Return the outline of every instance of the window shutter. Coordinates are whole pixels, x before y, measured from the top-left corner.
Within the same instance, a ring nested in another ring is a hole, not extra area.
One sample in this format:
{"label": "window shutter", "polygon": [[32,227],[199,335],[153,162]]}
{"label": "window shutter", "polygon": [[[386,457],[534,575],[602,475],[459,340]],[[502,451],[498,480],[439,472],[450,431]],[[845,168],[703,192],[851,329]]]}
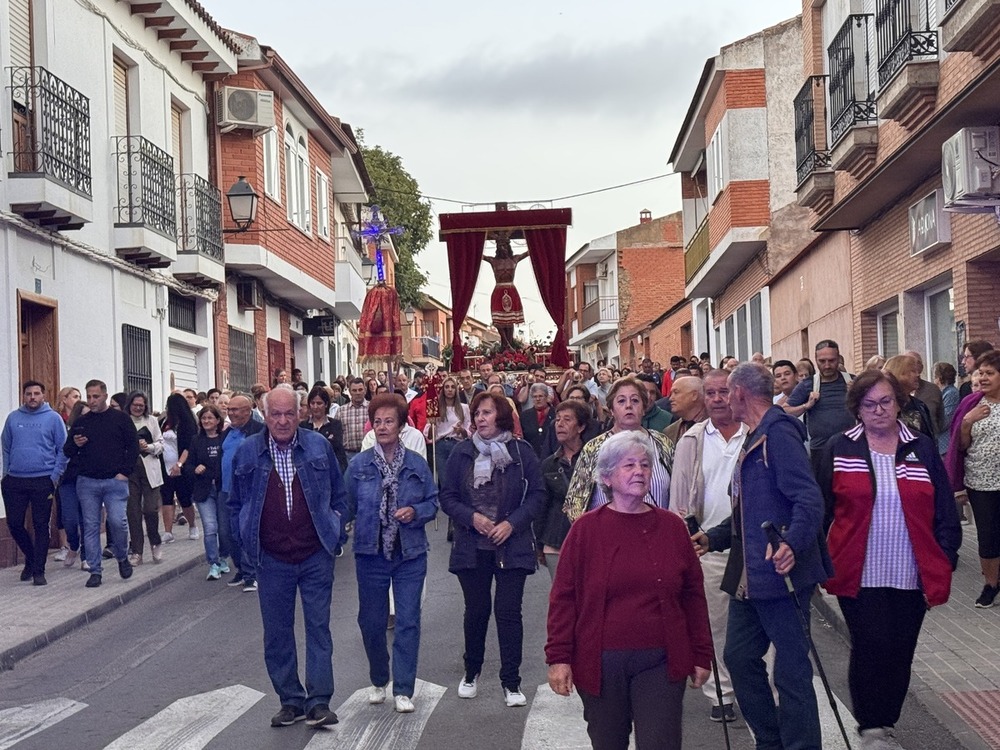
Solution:
{"label": "window shutter", "polygon": [[174,158],[175,173],[180,173],[182,169],[183,158],[181,133],[182,123],[182,111],[177,107],[172,105],[171,110],[171,138],[172,154]]}
{"label": "window shutter", "polygon": [[128,68],[118,60],[114,60],[113,82],[114,104],[114,116],[115,134],[119,136],[125,136],[129,134],[128,121]]}
{"label": "window shutter", "polygon": [[31,22],[30,0],[9,0],[10,40],[11,67],[28,67],[32,65]]}

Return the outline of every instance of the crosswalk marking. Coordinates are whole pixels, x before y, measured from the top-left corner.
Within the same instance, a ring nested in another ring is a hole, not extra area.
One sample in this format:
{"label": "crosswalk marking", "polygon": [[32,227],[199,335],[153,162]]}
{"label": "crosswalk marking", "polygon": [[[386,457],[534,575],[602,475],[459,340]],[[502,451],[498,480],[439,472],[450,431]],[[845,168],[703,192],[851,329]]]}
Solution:
{"label": "crosswalk marking", "polygon": [[415,712],[408,714],[399,714],[394,711],[391,697],[382,705],[369,705],[367,698],[368,688],[357,690],[335,710],[340,721],[328,731],[317,733],[305,748],[308,750],[416,750],[425,726],[440,699],[446,691],[445,687],[417,679],[413,697]]}
{"label": "crosswalk marking", "polygon": [[[847,750],[845,743],[819,675],[813,675],[813,685],[819,709],[819,715],[822,734],[822,747],[826,750]],[[840,716],[848,733],[848,737],[857,737],[856,730],[857,724],[853,716],[843,702],[834,694],[834,698],[836,702]],[[859,745],[860,738],[851,744]]]}
{"label": "crosswalk marking", "polygon": [[180,699],[108,745],[104,750],[199,750],[263,697],[263,693],[242,685],[236,685]]}
{"label": "crosswalk marking", "polygon": [[19,742],[52,726],[86,707],[86,704],[60,697],[0,711],[0,750],[6,750]]}
{"label": "crosswalk marking", "polygon": [[[521,750],[590,750],[591,745],[583,715],[583,707],[579,696],[575,694],[568,697],[561,696],[553,692],[547,683],[539,686],[533,699],[522,738]],[[635,748],[634,735],[630,743],[630,748]]]}

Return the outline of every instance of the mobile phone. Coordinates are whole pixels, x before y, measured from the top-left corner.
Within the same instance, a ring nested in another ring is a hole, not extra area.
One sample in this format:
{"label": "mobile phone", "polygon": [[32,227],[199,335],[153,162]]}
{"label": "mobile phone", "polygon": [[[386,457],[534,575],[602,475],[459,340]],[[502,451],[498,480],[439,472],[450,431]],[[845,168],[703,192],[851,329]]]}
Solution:
{"label": "mobile phone", "polygon": [[72,437],[80,436],[84,435],[84,431],[82,427],[72,427],[69,432],[69,436]]}
{"label": "mobile phone", "polygon": [[684,518],[688,530],[689,536],[694,536],[701,532],[701,528],[695,516],[693,515],[689,515]]}

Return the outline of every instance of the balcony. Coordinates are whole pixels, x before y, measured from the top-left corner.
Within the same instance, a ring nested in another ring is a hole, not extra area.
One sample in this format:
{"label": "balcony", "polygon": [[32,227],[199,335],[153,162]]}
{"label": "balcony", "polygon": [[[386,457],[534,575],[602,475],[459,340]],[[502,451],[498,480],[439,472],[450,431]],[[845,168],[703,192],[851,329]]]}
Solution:
{"label": "balcony", "polygon": [[832,203],[834,192],[834,174],[830,167],[830,155],[826,147],[824,75],[809,77],[793,101],[796,154],[797,191],[799,204],[820,212]]}
{"label": "balcony", "polygon": [[170,269],[176,278],[198,287],[214,287],[225,282],[224,251],[222,228],[222,203],[220,190],[197,174],[182,174],[177,177],[177,191],[179,211],[179,234],[177,244],[177,258]]}
{"label": "balcony", "polygon": [[835,170],[846,170],[858,177],[874,165],[877,142],[877,106],[871,83],[871,73],[869,64],[868,37],[872,16],[868,14],[849,15],[828,49],[830,78],[829,89],[831,145],[831,167]]}
{"label": "balcony", "polygon": [[44,227],[59,231],[76,230],[93,220],[89,99],[42,67],[12,67],[10,71],[13,146],[9,171],[8,197],[12,211]]}
{"label": "balcony", "polygon": [[1000,36],[995,32],[1000,21],[1000,0],[945,0],[945,15],[941,25],[941,46],[946,52],[967,51],[989,61],[1000,52]]}
{"label": "balcony", "polygon": [[939,77],[937,30],[930,27],[931,0],[879,0],[875,22],[878,51],[879,94],[877,98],[878,111],[882,118],[895,120],[908,129],[916,126],[934,111]]}
{"label": "balcony", "polygon": [[689,284],[711,255],[711,248],[709,242],[708,223],[707,219],[702,222],[701,226],[697,231],[685,251],[685,281]]}
{"label": "balcony", "polygon": [[616,333],[620,322],[617,296],[601,296],[585,304],[581,311],[579,333],[568,341],[570,346],[578,346],[595,341]]}
{"label": "balcony", "polygon": [[439,337],[433,336],[420,336],[421,346],[421,352],[423,357],[428,358],[441,359],[441,347]]}
{"label": "balcony", "polygon": [[177,201],[173,157],[143,136],[121,136],[114,138],[117,179],[117,204],[113,210],[115,250],[120,257],[142,266],[152,268],[165,268],[177,259]]}

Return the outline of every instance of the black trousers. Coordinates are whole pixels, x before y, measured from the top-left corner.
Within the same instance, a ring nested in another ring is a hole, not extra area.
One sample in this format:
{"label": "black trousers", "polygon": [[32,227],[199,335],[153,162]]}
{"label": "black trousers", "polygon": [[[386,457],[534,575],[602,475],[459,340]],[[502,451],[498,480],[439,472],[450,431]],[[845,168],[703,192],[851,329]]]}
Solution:
{"label": "black trousers", "polygon": [[995,559],[1000,557],[1000,491],[985,491],[966,488],[970,504],[973,510],[975,520],[980,559]]}
{"label": "black trousers", "polygon": [[[7,523],[12,537],[24,555],[26,569],[35,574],[44,573],[47,556],[49,539],[49,525],[54,487],[50,477],[20,478],[8,475],[2,479],[2,491]],[[31,511],[34,540],[25,525],[25,520],[29,507]]]}
{"label": "black trousers", "polygon": [[668,677],[665,652],[662,648],[649,650],[604,651],[602,657],[601,696],[595,696],[579,691],[584,707],[584,715],[593,750],[627,750],[631,731],[634,723],[637,750],[680,750],[682,743],[682,707],[686,681],[671,682]]}
{"label": "black trousers", "polygon": [[861,730],[882,727],[893,727],[898,721],[910,681],[912,661],[927,606],[922,591],[887,588],[861,588],[856,598],[837,597],[851,636],[852,647],[849,665],[849,683],[853,713]]}
{"label": "black trousers", "polygon": [[[495,613],[501,664],[499,676],[503,687],[513,690],[519,688],[523,638],[522,603],[525,582],[529,571],[525,569],[501,569],[496,562],[496,555],[491,551],[478,551],[476,568],[458,571],[457,575],[463,591],[465,606],[464,622],[466,679],[471,679],[481,672],[485,656],[485,643],[491,612]],[[495,596],[492,591],[494,578],[496,582]]]}

